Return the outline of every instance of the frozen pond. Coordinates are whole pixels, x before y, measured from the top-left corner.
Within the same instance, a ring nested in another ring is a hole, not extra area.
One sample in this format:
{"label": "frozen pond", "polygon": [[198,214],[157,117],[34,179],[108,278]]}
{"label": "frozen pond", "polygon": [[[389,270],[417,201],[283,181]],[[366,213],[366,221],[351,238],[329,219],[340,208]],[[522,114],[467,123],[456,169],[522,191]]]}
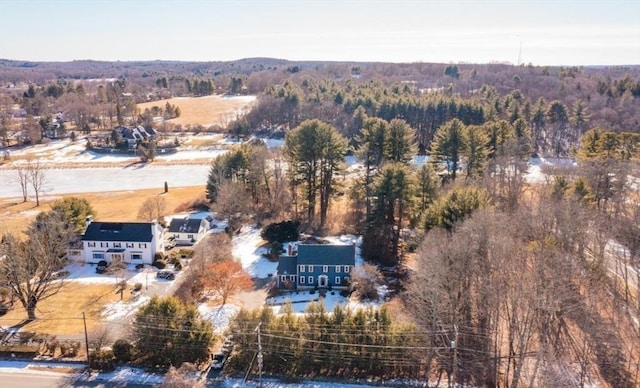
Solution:
{"label": "frozen pond", "polygon": [[[198,186],[206,186],[209,170],[209,165],[135,165],[130,167],[104,167],[44,169],[45,181],[45,188],[42,195],[54,195],[108,191],[117,191],[156,188],[163,191],[165,180],[169,187]],[[20,186],[16,179],[18,171],[3,168],[0,172],[0,198],[22,197]],[[29,194],[33,195],[33,190],[29,187]]]}

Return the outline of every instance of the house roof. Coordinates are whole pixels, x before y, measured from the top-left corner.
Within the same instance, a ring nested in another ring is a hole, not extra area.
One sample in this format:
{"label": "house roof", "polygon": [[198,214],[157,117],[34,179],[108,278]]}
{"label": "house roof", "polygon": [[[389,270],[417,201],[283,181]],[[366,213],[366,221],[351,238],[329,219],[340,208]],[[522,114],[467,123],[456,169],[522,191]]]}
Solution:
{"label": "house roof", "polygon": [[299,244],[298,247],[297,263],[301,265],[355,265],[355,245],[337,245],[315,244]]}
{"label": "house roof", "polygon": [[135,222],[94,222],[88,225],[82,240],[85,241],[112,241],[135,242],[152,242],[153,236],[153,223],[147,222],[133,223]]}
{"label": "house roof", "polygon": [[175,218],[171,220],[169,227],[169,233],[198,233],[203,220],[198,218],[199,219],[191,218]]}
{"label": "house roof", "polygon": [[277,273],[280,275],[293,275],[297,274],[297,257],[293,256],[280,256],[277,268]]}

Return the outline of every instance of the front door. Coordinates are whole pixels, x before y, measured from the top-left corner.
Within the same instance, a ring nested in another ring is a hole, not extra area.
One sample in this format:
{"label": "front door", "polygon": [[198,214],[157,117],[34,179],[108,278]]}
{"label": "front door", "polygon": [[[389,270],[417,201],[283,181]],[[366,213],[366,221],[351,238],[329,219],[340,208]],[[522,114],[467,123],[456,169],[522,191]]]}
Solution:
{"label": "front door", "polygon": [[320,275],[318,278],[318,285],[320,288],[327,287],[328,285],[328,277],[325,275]]}

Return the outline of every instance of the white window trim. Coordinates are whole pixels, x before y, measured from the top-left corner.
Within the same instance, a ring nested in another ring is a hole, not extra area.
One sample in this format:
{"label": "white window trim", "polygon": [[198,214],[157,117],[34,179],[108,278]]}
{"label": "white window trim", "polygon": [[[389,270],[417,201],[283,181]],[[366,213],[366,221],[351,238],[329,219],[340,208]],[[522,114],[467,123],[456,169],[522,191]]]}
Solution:
{"label": "white window trim", "polygon": [[314,266],[312,265],[308,265],[307,268],[307,272],[313,272],[314,270]]}
{"label": "white window trim", "polygon": [[343,272],[348,273],[350,272],[350,266],[345,266],[345,271]]}
{"label": "white window trim", "polygon": [[342,266],[339,265],[335,266],[335,271],[336,273],[340,273],[341,271],[341,267]]}
{"label": "white window trim", "polygon": [[335,279],[335,283],[336,285],[341,284],[341,278],[340,276],[336,276]]}
{"label": "white window trim", "polygon": [[308,282],[309,284],[313,284],[313,276],[309,276],[308,278]]}
{"label": "white window trim", "polygon": [[325,273],[328,273],[328,265],[323,265],[323,271],[321,272]]}
{"label": "white window trim", "polygon": [[299,265],[299,272],[305,272],[305,265]]}
{"label": "white window trim", "polygon": [[300,278],[300,283],[303,284],[305,283],[305,278],[306,277],[302,276]]}

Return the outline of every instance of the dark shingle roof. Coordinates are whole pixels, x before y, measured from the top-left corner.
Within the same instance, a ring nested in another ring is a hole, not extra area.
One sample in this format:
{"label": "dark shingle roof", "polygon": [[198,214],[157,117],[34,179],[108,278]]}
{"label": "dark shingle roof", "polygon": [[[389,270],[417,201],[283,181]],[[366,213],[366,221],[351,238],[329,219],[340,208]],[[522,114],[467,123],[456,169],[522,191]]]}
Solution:
{"label": "dark shingle roof", "polygon": [[298,264],[303,265],[351,265],[351,266],[355,265],[355,245],[336,245],[314,244],[298,244]]}
{"label": "dark shingle roof", "polygon": [[181,218],[175,218],[171,220],[169,227],[169,233],[198,233],[201,224],[203,219]]}
{"label": "dark shingle roof", "polygon": [[288,274],[289,275],[293,274],[294,276],[297,272],[297,258],[288,256],[280,256],[277,268],[277,273],[280,275]]}
{"label": "dark shingle roof", "polygon": [[111,241],[134,242],[151,242],[153,238],[152,228],[154,224],[147,222],[141,223],[119,222],[92,222],[88,227],[82,239],[84,241]]}

